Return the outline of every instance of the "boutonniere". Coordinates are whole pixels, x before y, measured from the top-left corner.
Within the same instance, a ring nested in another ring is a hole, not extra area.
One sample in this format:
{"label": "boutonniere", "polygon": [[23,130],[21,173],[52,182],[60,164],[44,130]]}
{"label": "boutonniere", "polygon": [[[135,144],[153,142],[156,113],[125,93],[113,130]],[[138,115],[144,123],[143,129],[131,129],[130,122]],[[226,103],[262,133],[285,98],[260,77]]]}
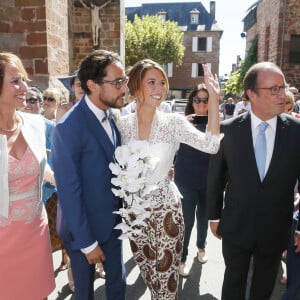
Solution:
{"label": "boutonniere", "polygon": [[121,115],[120,110],[118,109],[111,109],[111,111],[113,118],[116,124],[117,123],[118,123],[120,119]]}

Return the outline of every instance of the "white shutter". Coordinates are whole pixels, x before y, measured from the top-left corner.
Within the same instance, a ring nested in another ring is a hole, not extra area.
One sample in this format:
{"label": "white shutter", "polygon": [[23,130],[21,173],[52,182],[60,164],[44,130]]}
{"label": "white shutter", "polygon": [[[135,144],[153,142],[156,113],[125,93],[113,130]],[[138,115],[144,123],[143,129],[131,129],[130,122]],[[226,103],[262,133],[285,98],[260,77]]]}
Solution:
{"label": "white shutter", "polygon": [[173,63],[168,63],[168,67],[167,68],[168,72],[167,76],[170,77],[174,76],[173,75]]}
{"label": "white shutter", "polygon": [[212,37],[207,37],[207,52],[211,52],[212,50]]}
{"label": "white shutter", "polygon": [[192,78],[196,78],[198,73],[198,64],[196,63],[192,63],[192,72],[191,76]]}
{"label": "white shutter", "polygon": [[211,70],[211,63],[206,63],[206,65],[207,65],[209,70]]}
{"label": "white shutter", "polygon": [[198,37],[193,37],[192,40],[192,52],[197,52],[198,50]]}

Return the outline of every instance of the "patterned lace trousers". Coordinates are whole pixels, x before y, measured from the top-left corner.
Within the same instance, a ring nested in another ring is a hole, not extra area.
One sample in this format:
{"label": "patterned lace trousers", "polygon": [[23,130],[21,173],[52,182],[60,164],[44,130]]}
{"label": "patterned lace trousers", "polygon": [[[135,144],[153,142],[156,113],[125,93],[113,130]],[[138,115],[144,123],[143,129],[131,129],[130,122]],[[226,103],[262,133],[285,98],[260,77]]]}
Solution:
{"label": "patterned lace trousers", "polygon": [[178,299],[177,293],[178,291],[179,273],[178,272],[181,259],[183,238],[184,236],[184,227],[181,202],[174,204],[166,204],[154,209],[153,213],[148,221],[148,226],[143,230],[144,236],[139,236],[130,241],[130,243],[134,258],[141,271],[142,276],[147,286],[151,290],[151,300],[174,300]]}

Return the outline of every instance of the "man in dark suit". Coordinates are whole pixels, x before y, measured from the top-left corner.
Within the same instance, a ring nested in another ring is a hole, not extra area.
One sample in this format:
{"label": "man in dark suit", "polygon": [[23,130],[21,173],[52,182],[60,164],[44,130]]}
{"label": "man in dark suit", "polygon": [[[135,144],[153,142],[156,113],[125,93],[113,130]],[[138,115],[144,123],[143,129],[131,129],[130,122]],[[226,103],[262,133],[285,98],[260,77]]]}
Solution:
{"label": "man in dark suit", "polygon": [[[296,118],[283,114],[285,103],[285,93],[287,89],[285,78],[279,67],[269,62],[262,62],[251,67],[244,78],[244,88],[245,96],[251,101],[251,112],[247,112],[232,119],[223,122],[222,129],[224,135],[219,152],[211,157],[209,168],[207,197],[208,215],[212,232],[215,236],[222,239],[222,250],[226,268],[223,281],[222,300],[240,300],[245,299],[245,292],[250,261],[253,257],[253,273],[250,290],[250,300],[256,300],[269,299],[272,292],[283,250],[287,248],[292,220],[294,192],[295,184],[300,175],[300,162],[299,158],[300,148],[300,123]],[[258,135],[259,126],[263,122],[267,123],[264,135],[266,139],[266,155],[264,161],[264,169],[260,178],[254,148]],[[300,235],[297,235],[295,241],[296,245],[295,250],[300,252]]]}
{"label": "man in dark suit", "polygon": [[75,300],[89,300],[94,299],[93,283],[96,263],[102,262],[106,272],[106,297],[110,300],[125,300],[125,270],[122,255],[122,244],[118,238],[119,232],[113,228],[121,221],[113,212],[119,209],[120,201],[112,194],[111,175],[108,164],[113,161],[113,157],[116,146],[120,145],[120,137],[113,120],[107,118],[110,107],[121,107],[125,99],[125,94],[128,90],[127,83],[127,78],[119,57],[116,53],[102,50],[96,50],[82,61],[78,74],[82,88],[86,94],[79,103],[72,108],[61,120],[57,125],[54,132],[52,148],[53,163],[58,192],[61,216],[58,220],[57,229],[64,242],[65,247],[70,258],[75,288]]}

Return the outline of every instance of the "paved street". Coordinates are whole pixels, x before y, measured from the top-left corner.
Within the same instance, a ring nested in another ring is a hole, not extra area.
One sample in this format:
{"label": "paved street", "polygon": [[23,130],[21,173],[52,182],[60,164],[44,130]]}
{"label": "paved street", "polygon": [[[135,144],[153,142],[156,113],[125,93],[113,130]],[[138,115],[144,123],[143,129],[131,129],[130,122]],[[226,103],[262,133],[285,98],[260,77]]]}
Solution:
{"label": "paved street", "polygon": [[[208,262],[203,265],[199,264],[196,257],[195,238],[195,233],[193,230],[192,237],[189,249],[188,265],[191,266],[191,275],[186,279],[180,279],[179,296],[179,300],[215,300],[220,299],[221,289],[224,270],[224,264],[221,252],[221,242],[215,238],[209,233],[208,240],[207,251],[209,258]],[[132,257],[128,241],[124,242],[124,256],[126,264],[127,276],[127,300],[150,300],[150,293],[146,288]],[[67,283],[67,271],[58,272],[57,269],[61,261],[61,254],[59,250],[53,254],[56,280],[56,290],[49,296],[48,300],[62,300],[64,299],[73,300],[72,294]],[[95,278],[95,300],[105,300],[104,280],[100,278]],[[274,290],[273,296],[270,300],[279,300],[284,287],[279,283],[280,273],[279,271],[277,283]]]}

